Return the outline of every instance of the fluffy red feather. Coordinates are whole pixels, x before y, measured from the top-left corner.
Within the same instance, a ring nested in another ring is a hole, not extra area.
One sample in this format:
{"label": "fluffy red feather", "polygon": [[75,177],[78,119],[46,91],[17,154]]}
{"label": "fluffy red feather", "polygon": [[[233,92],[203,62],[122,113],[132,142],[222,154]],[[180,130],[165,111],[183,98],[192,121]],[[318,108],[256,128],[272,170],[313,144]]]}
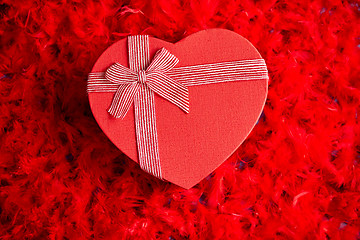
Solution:
{"label": "fluffy red feather", "polygon": [[[0,239],[156,239],[356,239],[360,239],[360,128],[358,115],[360,110],[360,5],[358,1],[242,0],[184,0],[118,1],[3,0],[0,9]],[[97,58],[108,46],[130,34],[145,33],[174,43],[199,30],[214,27],[225,28],[235,31],[250,40],[258,49],[267,63],[270,75],[268,100],[261,118],[251,134],[234,155],[212,174],[192,189],[184,190],[146,174],[132,161],[125,157],[103,134],[92,117],[86,94],[86,77]]]}

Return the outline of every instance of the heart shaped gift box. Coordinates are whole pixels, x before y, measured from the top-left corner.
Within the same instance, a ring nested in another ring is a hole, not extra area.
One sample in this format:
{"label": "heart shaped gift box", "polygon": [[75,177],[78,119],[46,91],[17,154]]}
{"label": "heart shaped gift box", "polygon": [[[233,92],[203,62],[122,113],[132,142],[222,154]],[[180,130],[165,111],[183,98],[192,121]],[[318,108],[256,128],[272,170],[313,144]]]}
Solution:
{"label": "heart shaped gift box", "polygon": [[141,168],[157,177],[171,182],[187,189],[193,186],[213,171],[231,155],[245,139],[254,127],[263,109],[267,94],[268,76],[266,65],[258,52],[249,41],[232,31],[221,29],[210,29],[197,32],[174,44],[144,35],[132,36],[117,42],[108,48],[98,59],[89,75],[88,84],[88,93],[90,105],[94,116],[102,130],[115,145],[130,158],[139,163]]}

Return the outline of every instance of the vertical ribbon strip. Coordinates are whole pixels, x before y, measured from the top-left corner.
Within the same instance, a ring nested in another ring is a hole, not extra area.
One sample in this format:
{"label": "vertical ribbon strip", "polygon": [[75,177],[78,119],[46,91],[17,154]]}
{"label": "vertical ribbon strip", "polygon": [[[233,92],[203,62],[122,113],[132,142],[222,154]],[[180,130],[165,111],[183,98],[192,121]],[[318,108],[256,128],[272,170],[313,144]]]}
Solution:
{"label": "vertical ribbon strip", "polygon": [[[161,179],[162,177],[159,154],[157,132],[156,127],[154,94],[147,85],[143,84],[144,80],[140,78],[145,76],[139,76],[139,85],[140,87],[134,98],[135,118],[136,132],[138,152],[139,162],[141,168],[151,174]],[[130,69],[136,72],[144,71],[149,64],[150,60],[149,53],[148,35],[140,35],[138,36],[130,36],[128,39],[129,59]]]}
{"label": "vertical ribbon strip", "polygon": [[158,138],[156,124],[154,92],[177,106],[187,114],[189,111],[189,98],[188,87],[199,85],[229,82],[234,81],[242,81],[268,79],[268,73],[264,59],[253,59],[216,63],[179,67],[175,67],[179,60],[164,48],[160,49],[155,55],[151,62],[149,51],[149,40],[147,35],[128,36],[128,43],[129,61],[130,69],[116,63],[111,66],[104,72],[94,72],[89,74],[88,85],[88,92],[108,92],[115,93],[111,104],[108,110],[109,114],[117,118],[124,118],[132,104],[134,104],[137,147],[140,167],[149,173],[161,179],[162,175],[159,153]]}

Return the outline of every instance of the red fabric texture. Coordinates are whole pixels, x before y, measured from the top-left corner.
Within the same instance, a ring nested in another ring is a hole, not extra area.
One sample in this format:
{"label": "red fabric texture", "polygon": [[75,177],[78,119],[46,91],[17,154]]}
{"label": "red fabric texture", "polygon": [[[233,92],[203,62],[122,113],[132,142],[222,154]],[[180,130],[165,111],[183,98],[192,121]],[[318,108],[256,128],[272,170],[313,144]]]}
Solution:
{"label": "red fabric texture", "polygon": [[[0,235],[2,239],[242,239],[360,239],[360,131],[358,115],[360,108],[360,6],[358,1],[302,1],[298,0],[260,1],[179,0],[127,1],[104,0],[98,1],[69,1],[3,0],[0,6]],[[130,34],[147,34],[173,43],[194,32],[213,27],[230,29],[250,40],[267,62],[270,77],[268,97],[263,114],[253,131],[232,157],[219,168],[192,189],[185,190],[157,179],[143,172],[136,163],[124,156],[106,137],[97,125],[91,113],[86,93],[86,79],[95,61],[108,46]]]}

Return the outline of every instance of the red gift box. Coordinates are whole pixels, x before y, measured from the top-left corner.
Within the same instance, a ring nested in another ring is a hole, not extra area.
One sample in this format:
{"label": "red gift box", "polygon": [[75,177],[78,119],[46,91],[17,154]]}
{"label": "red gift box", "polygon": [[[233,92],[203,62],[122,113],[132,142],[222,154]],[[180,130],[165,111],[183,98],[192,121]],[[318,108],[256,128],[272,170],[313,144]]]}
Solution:
{"label": "red gift box", "polygon": [[124,153],[139,164],[144,170],[157,177],[171,182],[185,188],[190,188],[214,170],[232,154],[245,139],[255,125],[263,109],[267,94],[268,76],[265,62],[249,41],[237,34],[228,30],[212,29],[196,33],[174,44],[146,36],[131,36],[112,45],[100,57],[89,74],[88,87],[90,105],[94,116],[100,127],[113,143]]}

